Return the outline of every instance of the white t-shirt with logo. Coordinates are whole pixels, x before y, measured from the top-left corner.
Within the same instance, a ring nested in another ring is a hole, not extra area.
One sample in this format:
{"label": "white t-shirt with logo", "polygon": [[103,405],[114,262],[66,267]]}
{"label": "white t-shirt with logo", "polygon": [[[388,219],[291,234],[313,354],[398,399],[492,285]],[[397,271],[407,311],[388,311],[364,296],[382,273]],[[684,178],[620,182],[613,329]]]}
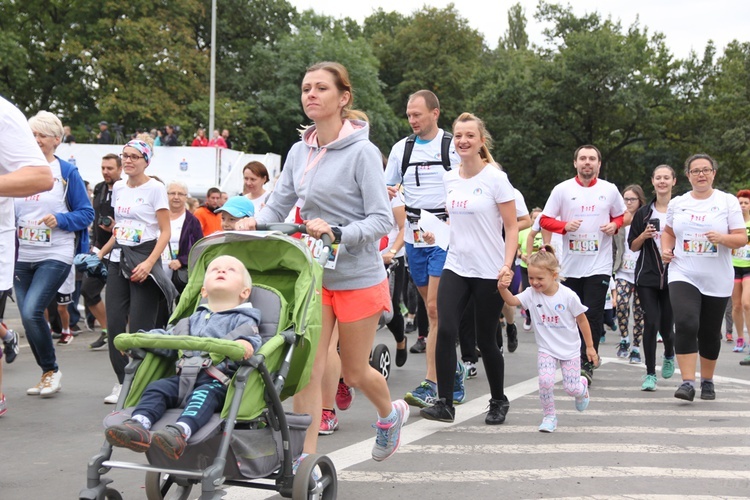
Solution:
{"label": "white t-shirt with logo", "polygon": [[561,261],[562,275],[566,277],[577,278],[599,275],[611,275],[613,262],[612,253],[612,237],[602,232],[600,227],[611,222],[611,218],[623,215],[625,211],[624,200],[614,184],[598,178],[592,186],[585,187],[578,183],[577,178],[572,178],[557,185],[553,190],[543,210],[543,215],[553,218],[558,217],[564,221],[583,220],[577,231],[569,232],[563,235],[563,249]]}
{"label": "white t-shirt with logo", "polygon": [[[134,188],[128,187],[126,179],[122,179],[113,184],[112,203],[115,214],[115,225],[113,231],[119,245],[124,246],[135,246],[145,242],[157,239],[160,233],[156,211],[169,208],[165,185],[154,179],[149,179],[146,183]],[[114,249],[111,254],[111,261],[120,262],[120,249]]]}
{"label": "white t-shirt with logo", "polygon": [[177,255],[179,251],[179,241],[186,216],[184,212],[181,216],[174,220],[170,220],[171,230],[169,244],[167,245],[162,253],[161,260],[162,266],[168,278],[172,276],[172,271],[169,267],[170,262],[177,259]]}
{"label": "white t-shirt with logo", "polygon": [[505,261],[505,243],[502,237],[503,223],[498,204],[515,200],[514,192],[506,174],[493,165],[486,165],[482,171],[468,179],[460,178],[459,169],[453,170],[445,175],[444,179],[446,198],[446,206],[450,219],[450,243],[444,268],[449,269],[461,276],[489,279],[496,279]]}
{"label": "white t-shirt with logo", "polygon": [[731,249],[723,245],[715,245],[706,239],[706,232],[711,231],[727,234],[732,230],[739,229],[745,230],[745,223],[737,197],[715,189],[709,198],[702,200],[695,199],[690,192],[675,198],[668,205],[666,224],[673,229],[676,239],[673,258],[669,266],[669,282],[686,282],[692,284],[706,296],[727,297],[732,295],[734,273],[731,258]]}
{"label": "white t-shirt with logo", "polygon": [[632,284],[635,284],[635,269],[636,263],[640,254],[640,250],[635,252],[631,250],[628,244],[628,238],[630,230],[630,226],[627,226],[619,230],[624,231],[624,248],[621,267],[616,271],[615,276],[616,279],[622,279]]}
{"label": "white t-shirt with logo", "polygon": [[524,216],[529,215],[529,213],[524,197],[521,192],[517,189],[513,187],[516,207],[516,214],[517,220]]}
{"label": "white t-shirt with logo", "polygon": [[17,233],[19,245],[18,258],[19,262],[39,262],[47,260],[55,260],[68,264],[72,264],[75,250],[75,232],[59,230],[59,227],[51,228],[41,221],[48,214],[69,213],[65,200],[65,184],[63,180],[59,161],[56,159],[49,164],[54,180],[54,184],[51,190],[26,197],[15,199],[15,206]]}
{"label": "white t-shirt with logo", "polygon": [[519,300],[523,308],[528,310],[530,314],[535,333],[535,338],[539,351],[549,354],[559,360],[572,360],[580,357],[581,343],[575,318],[589,309],[582,304],[580,298],[570,289],[561,284],[554,296],[548,296],[529,287],[516,296]]}
{"label": "white t-shirt with logo", "polygon": [[[406,137],[395,144],[391,150],[385,172],[385,176],[387,185],[403,184],[404,199],[406,206],[413,208],[440,209],[445,208],[445,194],[443,179],[446,171],[442,164],[419,166],[410,165],[402,179],[401,171],[406,142]],[[417,137],[408,163],[441,161],[443,130],[439,129],[438,133],[431,141],[423,142]],[[419,229],[415,224],[409,225],[408,220],[405,232],[405,242],[413,244],[414,240],[413,230]],[[451,167],[461,163],[456,151],[452,141],[449,150]],[[417,186],[417,171],[418,169],[419,186]]]}
{"label": "white t-shirt with logo", "polygon": [[[387,237],[388,238],[386,247],[381,252],[381,254],[385,254],[389,252],[394,242],[398,236],[399,229],[394,216],[393,225]],[[391,199],[391,206],[392,210],[404,206],[403,195],[399,191],[396,196]],[[404,256],[405,252],[405,247],[403,246],[393,257],[396,258]],[[406,234],[406,227],[405,232]]]}

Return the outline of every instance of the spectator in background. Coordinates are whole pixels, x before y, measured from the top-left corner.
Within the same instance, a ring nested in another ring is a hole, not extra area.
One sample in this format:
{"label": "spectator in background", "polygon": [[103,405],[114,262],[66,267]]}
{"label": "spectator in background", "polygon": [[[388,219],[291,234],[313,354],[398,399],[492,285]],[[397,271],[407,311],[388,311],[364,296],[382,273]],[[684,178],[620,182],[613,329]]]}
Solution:
{"label": "spectator in background", "polygon": [[162,145],[171,147],[178,146],[177,136],[176,135],[174,126],[170,125],[166,125],[166,136],[163,141]]}
{"label": "spectator in background", "polygon": [[108,129],[108,122],[104,121],[100,121],[99,124],[100,131],[97,135],[97,144],[112,144],[112,139],[110,133]]}
{"label": "spectator in background", "polygon": [[[187,203],[188,189],[187,185],[179,181],[172,181],[167,188],[167,194],[169,202],[169,210],[171,229],[170,241],[162,254],[162,265],[167,276],[171,279],[173,274],[183,267],[187,269],[189,252],[194,244],[204,236],[201,225],[197,218],[191,213],[187,211]],[[178,286],[178,292],[182,292]]]}
{"label": "spectator in background", "polygon": [[226,203],[216,210],[216,213],[220,214],[222,225],[222,230],[227,231],[235,230],[237,222],[242,219],[249,217],[253,217],[255,213],[255,208],[251,201],[242,196],[234,196],[227,201]]}
{"label": "spectator in background", "polygon": [[192,214],[194,214],[197,209],[198,209],[200,205],[200,201],[196,198],[190,197],[188,197],[186,202],[187,204],[187,210]]}
{"label": "spectator in background", "polygon": [[254,204],[256,214],[264,206],[271,192],[264,189],[264,185],[269,182],[269,175],[267,169],[263,163],[256,161],[250,161],[243,169],[243,177],[244,181],[243,188],[243,195],[247,197]]}
{"label": "spectator in background", "polygon": [[221,135],[225,142],[228,149],[232,149],[232,143],[230,139],[229,138],[230,134],[228,129],[223,129]]}
{"label": "spectator in background", "polygon": [[74,137],[71,132],[71,130],[69,126],[65,126],[63,127],[64,133],[62,143],[67,144],[75,144],[76,142]]}
{"label": "spectator in background", "polygon": [[202,128],[198,128],[196,134],[196,136],[193,141],[191,145],[193,147],[207,147],[209,142],[205,135],[205,130]]}
{"label": "spectator in background", "polygon": [[221,192],[218,188],[212,187],[207,192],[205,204],[197,209],[194,213],[195,217],[200,221],[204,237],[216,232],[222,229],[221,215],[214,212],[220,207]]}
{"label": "spectator in background", "polygon": [[228,201],[229,197],[228,193],[224,191],[221,191],[220,196],[221,194],[219,207],[223,206],[227,201]]}
{"label": "spectator in background", "polygon": [[209,141],[208,145],[209,147],[228,148],[227,144],[223,137],[220,135],[218,130],[214,130],[212,139]]}
{"label": "spectator in background", "polygon": [[161,130],[155,129],[156,128],[150,130],[150,135],[154,141],[154,146],[162,146],[162,134]]}

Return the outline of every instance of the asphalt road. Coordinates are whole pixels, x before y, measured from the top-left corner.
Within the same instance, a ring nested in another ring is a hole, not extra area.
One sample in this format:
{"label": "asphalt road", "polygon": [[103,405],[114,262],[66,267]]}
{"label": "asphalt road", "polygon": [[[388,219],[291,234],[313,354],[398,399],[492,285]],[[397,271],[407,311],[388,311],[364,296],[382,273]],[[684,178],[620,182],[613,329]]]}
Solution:
{"label": "asphalt road", "polygon": [[[542,417],[537,392],[534,334],[519,332],[520,345],[516,353],[506,354],[506,391],[512,403],[505,425],[488,426],[483,423],[490,392],[481,365],[478,378],[467,381],[468,402],[457,408],[455,424],[446,424],[422,420],[415,409],[404,429],[401,450],[385,462],[377,463],[370,458],[375,410],[360,393],[349,411],[339,413],[340,429],[331,436],[320,437],[319,451],[332,458],[338,470],[339,498],[359,500],[428,498],[432,497],[486,499],[558,498],[699,499],[750,498],[750,475],[747,464],[750,453],[750,367],[738,366],[742,356],[723,346],[717,369],[715,401],[682,402],[672,396],[679,383],[679,372],[670,380],[659,379],[656,393],[640,392],[644,365],[630,365],[614,357],[616,335],[610,331],[600,351],[605,363],[596,371],[589,409],[579,414],[557,383],[558,431],[548,435],[536,431]],[[92,351],[86,346],[98,336],[98,331],[82,333],[71,345],[56,348],[63,377],[63,390],[50,400],[25,395],[25,390],[38,382],[40,374],[24,337],[20,356],[13,364],[4,366],[3,387],[8,399],[9,411],[0,421],[0,500],[76,498],[85,481],[86,463],[103,443],[102,418],[114,407],[102,404],[115,381],[105,350]],[[410,355],[405,367],[393,369],[388,383],[394,399],[417,385],[424,376],[424,355]],[[125,498],[145,498],[142,473],[114,469],[109,475]],[[275,494],[229,487],[226,499],[281,498]],[[9,304],[5,322],[22,332],[15,306]],[[136,460],[143,457],[126,450],[117,450],[113,460]],[[377,341],[395,349],[394,341],[386,330],[379,331]],[[417,338],[409,334],[409,346]]]}

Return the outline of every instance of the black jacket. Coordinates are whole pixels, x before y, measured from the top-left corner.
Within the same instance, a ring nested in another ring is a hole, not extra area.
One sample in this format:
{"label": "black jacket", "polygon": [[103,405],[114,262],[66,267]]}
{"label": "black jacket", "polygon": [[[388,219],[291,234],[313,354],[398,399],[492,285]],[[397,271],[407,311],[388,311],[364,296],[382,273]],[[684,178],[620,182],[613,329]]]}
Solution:
{"label": "black jacket", "polygon": [[[635,274],[635,282],[636,286],[647,287],[660,289],[666,289],[668,285],[668,266],[662,263],[661,254],[658,247],[653,239],[647,239],[642,246],[636,265]],[[627,243],[630,247],[633,241],[643,233],[649,221],[652,217],[652,208],[654,200],[652,202],[645,205],[639,209],[633,217]]]}

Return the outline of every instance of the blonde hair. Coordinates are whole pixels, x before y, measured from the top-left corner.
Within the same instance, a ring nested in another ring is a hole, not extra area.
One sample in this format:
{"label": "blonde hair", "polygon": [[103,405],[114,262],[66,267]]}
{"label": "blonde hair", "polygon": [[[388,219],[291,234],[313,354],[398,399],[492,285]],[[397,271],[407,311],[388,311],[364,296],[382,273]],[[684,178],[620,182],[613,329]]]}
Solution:
{"label": "blonde hair", "polygon": [[62,123],[58,117],[52,113],[47,111],[39,111],[35,116],[31,117],[28,121],[30,128],[38,133],[53,137],[62,138],[64,134],[64,129]]}
{"label": "blonde hair", "polygon": [[538,267],[546,270],[553,274],[560,272],[560,264],[557,258],[556,259],[554,248],[548,244],[542,246],[540,250],[529,257],[528,266]]}
{"label": "blonde hair", "polygon": [[453,122],[453,128],[455,129],[456,124],[461,123],[470,122],[472,121],[476,123],[480,134],[480,138],[484,139],[484,143],[480,149],[479,154],[485,164],[490,163],[501,169],[503,168],[493,158],[490,152],[492,145],[492,138],[487,130],[483,120],[471,113],[464,112]]}
{"label": "blonde hair", "polygon": [[[246,287],[251,288],[252,286],[252,279],[250,274],[246,267],[241,260],[233,256],[229,255],[220,255],[215,258],[211,260],[206,268],[208,270],[213,262],[221,258],[225,258],[231,260],[235,265],[239,265],[242,270],[243,274],[243,283]],[[205,285],[206,279],[204,276],[204,287]]]}
{"label": "blonde hair", "polygon": [[136,139],[145,142],[153,152],[154,145],[154,138],[148,133],[140,133],[134,138]]}

